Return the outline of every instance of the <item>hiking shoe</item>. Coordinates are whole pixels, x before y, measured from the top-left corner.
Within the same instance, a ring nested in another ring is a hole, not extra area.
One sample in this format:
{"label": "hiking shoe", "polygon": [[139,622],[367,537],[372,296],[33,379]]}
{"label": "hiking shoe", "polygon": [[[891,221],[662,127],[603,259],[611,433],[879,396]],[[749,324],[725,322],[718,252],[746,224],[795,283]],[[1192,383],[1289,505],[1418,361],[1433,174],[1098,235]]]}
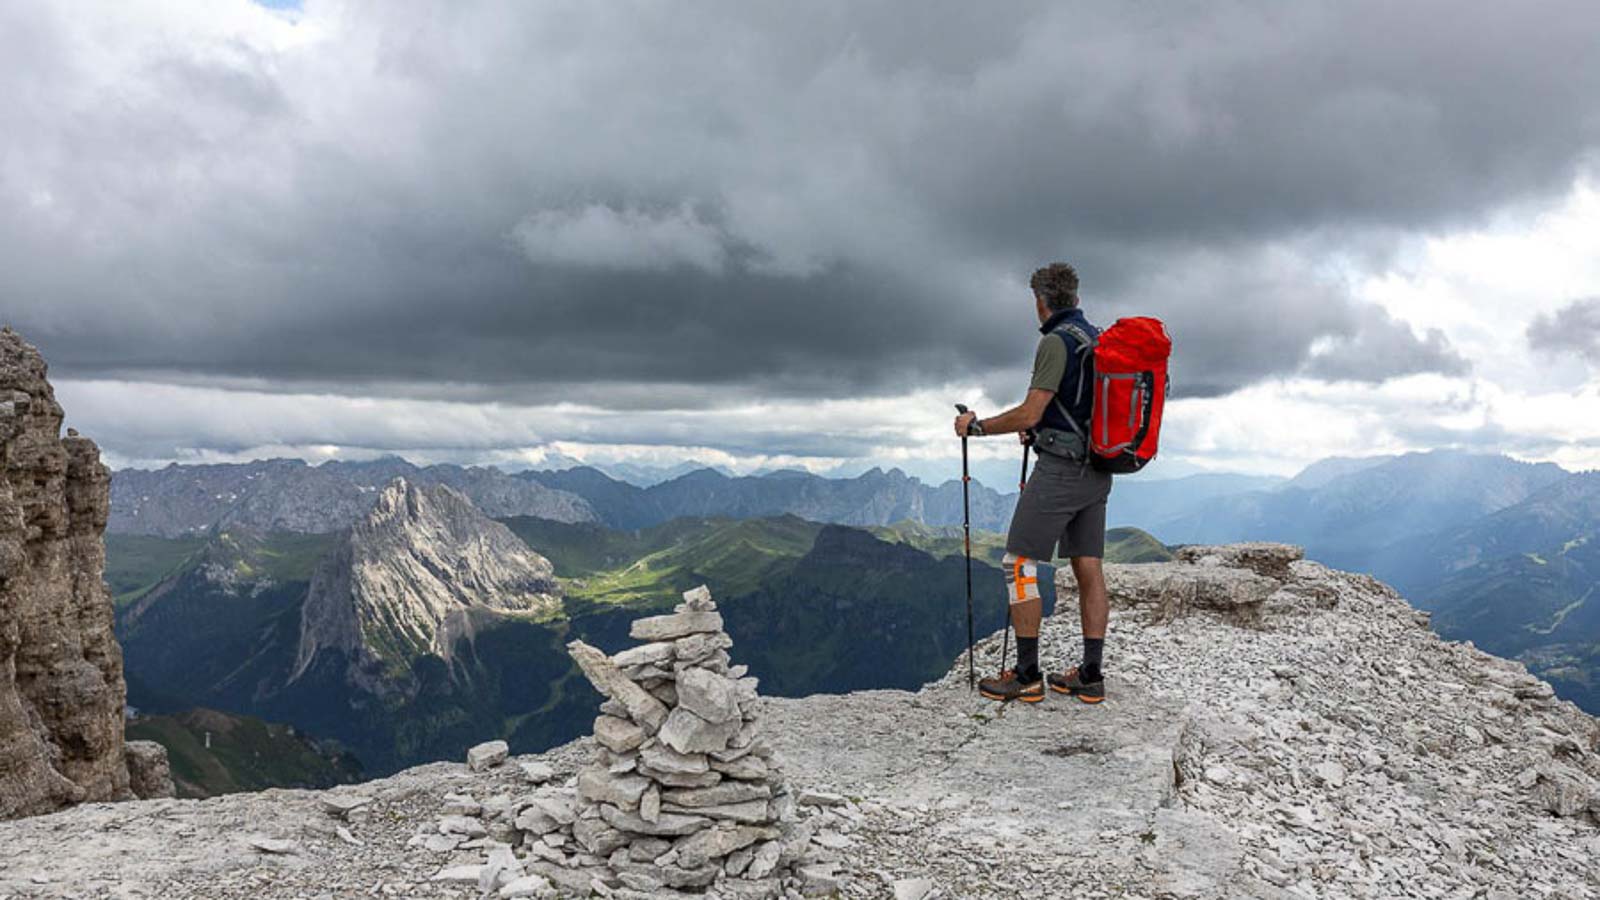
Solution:
{"label": "hiking shoe", "polygon": [[980,680],[979,691],[982,696],[989,699],[1005,702],[1016,700],[1028,703],[1038,703],[1044,699],[1044,680],[1037,676],[1031,681],[1023,681],[1014,670],[1007,669],[1001,672],[999,676]]}
{"label": "hiking shoe", "polygon": [[1078,668],[1074,667],[1063,673],[1052,673],[1047,678],[1051,691],[1077,697],[1083,703],[1097,704],[1106,700],[1105,683],[1103,677],[1097,681],[1086,682],[1081,679]]}

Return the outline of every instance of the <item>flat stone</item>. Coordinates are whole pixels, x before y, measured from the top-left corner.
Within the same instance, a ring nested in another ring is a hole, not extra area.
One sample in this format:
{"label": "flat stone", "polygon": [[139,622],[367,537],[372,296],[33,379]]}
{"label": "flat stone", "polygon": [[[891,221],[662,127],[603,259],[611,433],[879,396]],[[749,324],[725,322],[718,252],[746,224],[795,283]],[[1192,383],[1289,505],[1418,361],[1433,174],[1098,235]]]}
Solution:
{"label": "flat stone", "polygon": [[798,805],[826,808],[841,807],[845,805],[847,799],[839,794],[815,791],[802,791],[797,798]]}
{"label": "flat stone", "polygon": [[703,815],[712,818],[754,824],[766,823],[772,821],[768,802],[764,800],[756,800],[747,802],[694,807],[681,807],[664,800],[662,804],[663,816],[669,812],[673,813]]}
{"label": "flat stone", "polygon": [[725,650],[732,647],[732,640],[727,634],[720,632],[710,632],[691,635],[672,642],[674,661],[681,663],[694,663],[707,658],[719,650]]}
{"label": "flat stone", "polygon": [[477,884],[483,869],[483,865],[463,865],[444,868],[430,878],[436,882]]}
{"label": "flat stone", "polygon": [[685,706],[680,705],[672,710],[659,732],[660,740],[673,750],[683,754],[699,754],[726,748],[730,739],[737,733],[741,723],[737,717],[721,722],[711,722],[691,711]]}
{"label": "flat stone", "polygon": [[612,663],[621,668],[651,665],[672,660],[676,655],[675,643],[671,641],[663,641],[643,644],[618,653],[612,657]]}
{"label": "flat stone", "polygon": [[580,819],[573,827],[574,838],[589,852],[597,856],[607,855],[628,844],[628,836],[598,819]]}
{"label": "flat stone", "polygon": [[613,775],[603,770],[588,769],[580,773],[578,784],[579,797],[589,801],[599,803],[609,803],[625,809],[635,809],[648,788],[652,786],[647,778],[635,775]]}
{"label": "flat stone", "polygon": [[355,794],[343,793],[326,793],[319,797],[319,806],[324,812],[337,818],[344,819],[350,812],[372,803],[372,797]]}
{"label": "flat stone", "polygon": [[597,690],[624,705],[631,720],[652,732],[660,728],[667,717],[667,709],[664,704],[630,679],[599,650],[581,641],[572,641],[567,646],[569,654]]}
{"label": "flat stone", "polygon": [[659,743],[640,750],[640,758],[643,765],[656,772],[671,774],[697,774],[709,771],[709,759],[702,753],[685,754]]}
{"label": "flat stone", "polygon": [[697,773],[670,773],[662,772],[641,766],[640,772],[664,787],[707,787],[721,782],[725,779],[719,771],[709,771]]}
{"label": "flat stone", "polygon": [[505,762],[509,755],[509,748],[507,743],[501,739],[480,744],[470,749],[467,755],[467,765],[472,772],[483,772],[490,768],[498,766]]}
{"label": "flat stone", "polygon": [[601,805],[601,817],[607,824],[620,831],[638,834],[661,836],[679,836],[689,834],[706,826],[711,820],[703,816],[662,812],[654,822],[647,821],[639,816],[609,805]]}
{"label": "flat stone", "polygon": [[[683,671],[676,684],[680,707],[711,723],[724,723],[739,718],[740,689],[736,682],[706,670],[698,668],[691,668]],[[738,730],[737,725],[730,734]]]}
{"label": "flat stone", "polygon": [[716,609],[711,593],[706,585],[701,585],[681,593],[686,609],[694,611],[710,611]]}
{"label": "flat stone", "polygon": [[548,764],[542,761],[526,761],[519,764],[524,777],[529,783],[536,785],[544,784],[555,777],[554,769]]}
{"label": "flat stone", "polygon": [[479,818],[456,815],[449,815],[442,818],[438,824],[438,828],[442,834],[456,834],[471,838],[482,837],[487,834],[487,828]]}
{"label": "flat stone", "polygon": [[678,855],[678,865],[693,870],[763,840],[770,840],[779,836],[776,829],[744,825],[735,827],[719,827],[705,829],[681,840],[675,845]]}
{"label": "flat stone", "polygon": [[553,890],[550,880],[539,874],[526,874],[502,886],[499,890],[497,896],[504,898],[510,898],[533,897]]}
{"label": "flat stone", "polygon": [[754,800],[765,801],[771,797],[771,789],[767,785],[741,782],[724,782],[715,786],[704,788],[676,789],[668,790],[662,794],[663,801],[682,807],[707,807],[746,802]]}
{"label": "flat stone", "polygon": [[636,619],[631,624],[630,635],[634,640],[657,641],[669,641],[697,633],[723,631],[723,620],[721,614],[713,611],[687,611],[673,614]]}
{"label": "flat stone", "polygon": [[747,756],[724,762],[713,758],[711,765],[712,769],[722,773],[729,778],[744,780],[758,780],[767,777],[770,772],[769,764],[761,758],[752,756]]}

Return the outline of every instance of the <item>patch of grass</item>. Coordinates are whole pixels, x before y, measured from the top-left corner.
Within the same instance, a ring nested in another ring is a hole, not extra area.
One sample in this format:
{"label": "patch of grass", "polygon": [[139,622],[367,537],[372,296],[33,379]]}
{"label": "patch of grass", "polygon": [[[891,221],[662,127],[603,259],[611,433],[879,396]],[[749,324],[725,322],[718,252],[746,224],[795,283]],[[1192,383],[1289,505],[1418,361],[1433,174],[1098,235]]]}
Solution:
{"label": "patch of grass", "polygon": [[166,538],[150,535],[106,534],[106,560],[105,577],[116,606],[123,606],[136,600],[152,587],[171,575],[183,569],[190,560],[206,543],[206,538],[200,537]]}

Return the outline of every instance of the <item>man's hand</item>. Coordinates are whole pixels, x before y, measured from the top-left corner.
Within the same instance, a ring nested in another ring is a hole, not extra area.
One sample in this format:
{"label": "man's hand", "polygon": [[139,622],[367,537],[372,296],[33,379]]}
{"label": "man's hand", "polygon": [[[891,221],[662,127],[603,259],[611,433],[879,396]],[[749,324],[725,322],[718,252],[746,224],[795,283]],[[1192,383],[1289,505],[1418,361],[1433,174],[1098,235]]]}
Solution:
{"label": "man's hand", "polygon": [[1035,437],[1034,432],[1030,429],[1026,429],[1018,433],[1019,443],[1025,446],[1031,446]]}
{"label": "man's hand", "polygon": [[969,411],[959,414],[955,419],[954,426],[955,432],[958,437],[965,437],[968,435],[970,426],[977,418],[977,414],[973,412]]}

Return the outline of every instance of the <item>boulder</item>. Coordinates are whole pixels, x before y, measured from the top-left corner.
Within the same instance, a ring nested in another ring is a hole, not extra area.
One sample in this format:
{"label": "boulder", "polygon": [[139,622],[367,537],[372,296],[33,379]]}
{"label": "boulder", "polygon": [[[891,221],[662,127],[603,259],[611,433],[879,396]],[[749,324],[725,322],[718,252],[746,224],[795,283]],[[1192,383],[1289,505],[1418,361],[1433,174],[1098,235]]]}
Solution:
{"label": "boulder", "polygon": [[691,668],[684,671],[677,680],[676,687],[680,709],[685,709],[710,723],[723,723],[740,718],[738,702],[741,697],[741,688],[736,682],[704,669]]}
{"label": "boulder", "polygon": [[482,772],[502,764],[509,758],[509,746],[504,740],[497,740],[479,744],[468,751],[467,758],[467,765],[472,772]]}
{"label": "boulder", "polygon": [[741,723],[737,717],[718,722],[710,722],[681,705],[672,710],[660,730],[659,736],[662,743],[681,754],[701,754],[726,748],[730,739],[738,732]]}
{"label": "boulder", "polygon": [[176,796],[176,789],[172,775],[167,750],[161,744],[151,741],[127,741],[124,745],[124,756],[128,771],[130,789],[135,796],[143,800],[172,798]]}

